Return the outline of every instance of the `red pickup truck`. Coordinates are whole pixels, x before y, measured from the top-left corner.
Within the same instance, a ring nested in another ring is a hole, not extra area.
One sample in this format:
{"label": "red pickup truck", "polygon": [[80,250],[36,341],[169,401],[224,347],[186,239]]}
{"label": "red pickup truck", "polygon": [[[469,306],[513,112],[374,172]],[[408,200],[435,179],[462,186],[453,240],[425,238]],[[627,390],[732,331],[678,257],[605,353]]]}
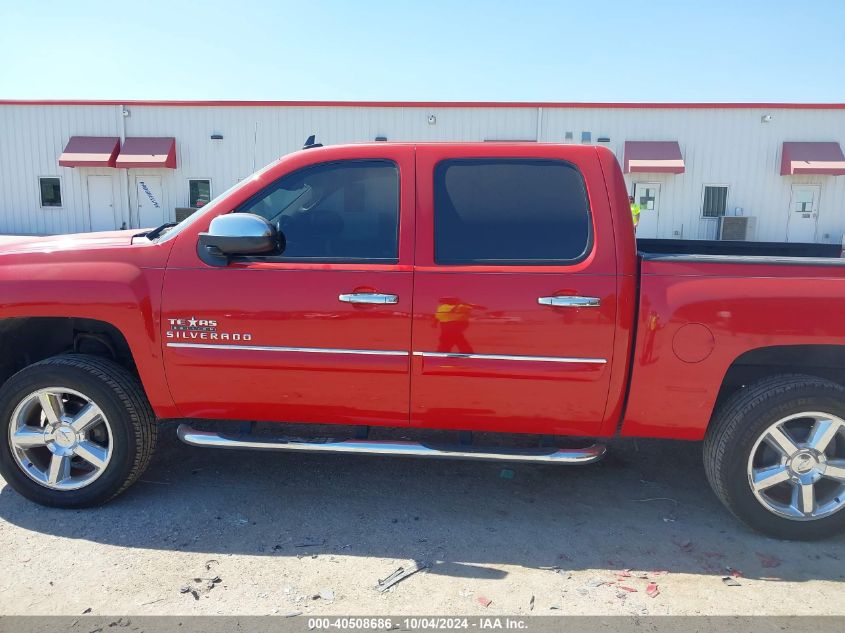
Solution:
{"label": "red pickup truck", "polygon": [[[705,470],[716,494],[733,513],[752,527],[775,537],[809,539],[830,535],[845,527],[845,259],[680,253],[638,254],[625,183],[614,155],[604,148],[530,143],[373,144],[310,148],[284,157],[215,199],[182,223],[153,229],[38,238],[9,238],[0,251],[0,471],[8,484],[27,498],[50,506],[79,507],[106,502],[137,480],[153,453],[159,420],[180,419],[179,438],[197,446],[467,458],[553,464],[584,464],[603,456],[602,438],[621,436],[703,440]],[[336,425],[341,439],[294,439],[250,430],[254,421]],[[414,442],[372,438],[370,426],[422,430],[443,440]],[[187,420],[231,420],[232,432],[197,430]],[[473,442],[473,432],[504,434],[514,442]],[[560,437],[593,438],[589,446]]]}

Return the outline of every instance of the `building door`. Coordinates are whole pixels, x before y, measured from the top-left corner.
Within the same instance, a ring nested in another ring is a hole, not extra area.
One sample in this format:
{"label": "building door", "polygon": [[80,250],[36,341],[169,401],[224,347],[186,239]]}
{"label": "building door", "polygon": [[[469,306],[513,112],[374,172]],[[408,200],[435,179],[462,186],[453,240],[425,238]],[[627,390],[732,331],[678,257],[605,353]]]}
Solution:
{"label": "building door", "polygon": [[640,205],[640,220],[637,229],[637,237],[642,238],[654,238],[658,237],[659,204],[660,188],[660,183],[636,183],[634,190],[635,203]]}
{"label": "building door", "polygon": [[162,185],[160,176],[136,176],[137,201],[137,205],[139,228],[154,228],[166,222],[164,207],[162,200]]}
{"label": "building door", "polygon": [[811,243],[815,241],[818,216],[818,208],[820,189],[819,185],[793,185],[787,228],[787,242]]}
{"label": "building door", "polygon": [[114,213],[113,184],[111,176],[93,175],[87,177],[87,184],[90,225],[92,231],[107,231],[116,229],[117,225]]}

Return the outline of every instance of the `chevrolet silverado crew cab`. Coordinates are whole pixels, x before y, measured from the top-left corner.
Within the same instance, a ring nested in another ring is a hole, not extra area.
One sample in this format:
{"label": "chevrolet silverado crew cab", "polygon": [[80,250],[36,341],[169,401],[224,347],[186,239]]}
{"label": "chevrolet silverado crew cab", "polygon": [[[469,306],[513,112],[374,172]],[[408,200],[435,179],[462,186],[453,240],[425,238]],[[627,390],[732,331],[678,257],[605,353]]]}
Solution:
{"label": "chevrolet silverado crew cab", "polygon": [[[236,186],[181,223],[153,229],[38,238],[9,238],[0,249],[0,473],[11,487],[34,502],[65,508],[104,503],[131,485],[149,463],[161,421],[179,419],[178,436],[195,446],[465,458],[553,464],[589,463],[603,456],[603,439],[618,436],[703,441],[704,465],[712,488],[728,509],[750,526],[775,537],[809,539],[834,534],[845,524],[845,259],[694,253],[694,246],[671,253],[638,253],[625,183],[613,153],[601,147],[527,143],[373,144],[309,148],[284,157]],[[254,422],[337,425],[340,439],[293,438],[250,430]],[[370,427],[393,427],[440,440],[414,442],[372,438]],[[507,439],[473,443],[471,434]]]}

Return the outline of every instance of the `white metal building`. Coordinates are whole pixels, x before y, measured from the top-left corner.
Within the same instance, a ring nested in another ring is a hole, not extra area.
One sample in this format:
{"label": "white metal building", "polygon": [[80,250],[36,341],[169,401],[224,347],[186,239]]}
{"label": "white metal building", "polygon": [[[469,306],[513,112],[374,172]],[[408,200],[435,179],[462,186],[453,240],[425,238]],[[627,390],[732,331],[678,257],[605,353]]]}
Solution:
{"label": "white metal building", "polygon": [[[625,179],[643,209],[639,237],[841,243],[845,229],[845,104],[661,104],[453,103],[0,101],[0,233],[49,234],[157,225],[182,216],[281,155],[297,150],[311,133],[324,144],[380,140],[401,141],[531,141],[599,144],[611,148],[625,167]],[[722,221],[721,216],[748,218]]]}

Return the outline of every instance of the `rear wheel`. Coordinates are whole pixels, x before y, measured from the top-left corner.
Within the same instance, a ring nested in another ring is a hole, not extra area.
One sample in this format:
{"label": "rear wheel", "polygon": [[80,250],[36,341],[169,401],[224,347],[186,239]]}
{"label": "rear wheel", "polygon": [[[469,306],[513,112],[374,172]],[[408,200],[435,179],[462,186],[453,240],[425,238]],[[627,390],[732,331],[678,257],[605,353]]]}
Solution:
{"label": "rear wheel", "polygon": [[830,536],[845,529],[845,426],[845,388],[835,383],[811,376],[791,375],[769,378],[749,386],[728,400],[709,429],[704,445],[705,469],[714,491],[733,513],[756,530],[777,538],[810,540]]}
{"label": "rear wheel", "polygon": [[152,454],[156,438],[154,416],[137,379],[124,368],[108,360],[80,355],[63,355],[36,363],[14,375],[0,390],[0,472],[11,487],[27,498],[45,505],[63,507],[83,507],[103,503],[126,489],[143,472]]}

